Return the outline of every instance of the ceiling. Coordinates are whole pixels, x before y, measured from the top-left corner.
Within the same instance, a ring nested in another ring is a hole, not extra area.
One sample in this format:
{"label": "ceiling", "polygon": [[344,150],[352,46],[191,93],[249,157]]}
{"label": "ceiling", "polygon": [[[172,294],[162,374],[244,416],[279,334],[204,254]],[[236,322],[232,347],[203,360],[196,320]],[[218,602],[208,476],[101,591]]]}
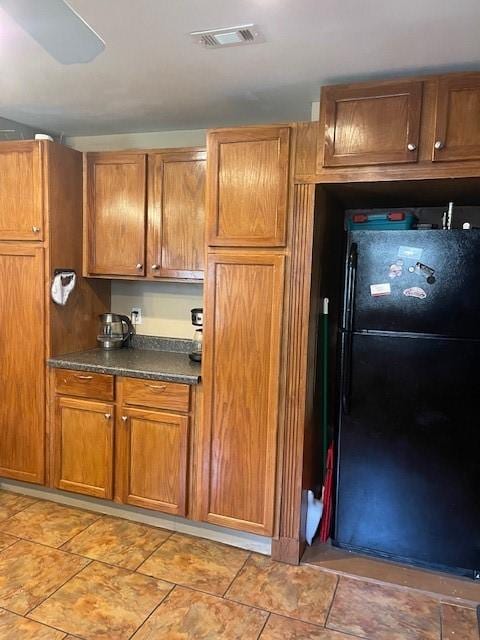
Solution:
{"label": "ceiling", "polygon": [[[317,99],[321,84],[396,75],[403,73],[480,68],[480,2],[476,0],[214,0],[70,0],[70,4],[106,41],[106,50],[90,64],[63,66],[54,60],[0,9],[0,115],[46,130],[67,135],[84,135],[200,128],[223,125],[309,119],[311,102]],[[222,49],[206,50],[192,42],[187,35],[190,31],[245,24],[258,24],[267,40],[263,43]]]}

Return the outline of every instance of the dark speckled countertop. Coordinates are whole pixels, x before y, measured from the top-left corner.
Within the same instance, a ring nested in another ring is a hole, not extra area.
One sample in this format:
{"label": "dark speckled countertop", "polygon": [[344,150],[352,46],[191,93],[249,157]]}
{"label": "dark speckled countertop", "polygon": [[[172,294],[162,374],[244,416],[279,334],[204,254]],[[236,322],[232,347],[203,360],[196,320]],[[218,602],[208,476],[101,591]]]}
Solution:
{"label": "dark speckled countertop", "polygon": [[201,364],[190,361],[187,350],[191,341],[164,339],[160,338],[147,345],[143,340],[140,348],[124,348],[107,351],[99,348],[86,351],[53,357],[48,360],[49,367],[109,374],[121,376],[190,384],[197,384],[201,378]]}

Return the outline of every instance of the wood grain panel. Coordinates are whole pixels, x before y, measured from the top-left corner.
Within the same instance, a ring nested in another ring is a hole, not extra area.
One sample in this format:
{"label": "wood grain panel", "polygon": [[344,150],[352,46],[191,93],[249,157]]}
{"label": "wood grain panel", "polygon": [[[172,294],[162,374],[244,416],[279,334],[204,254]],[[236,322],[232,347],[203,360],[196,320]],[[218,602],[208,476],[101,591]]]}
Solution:
{"label": "wood grain panel", "polygon": [[302,529],[302,481],[304,470],[304,437],[307,418],[307,399],[308,379],[313,380],[312,370],[308,366],[309,349],[308,345],[309,337],[317,338],[310,329],[312,260],[315,190],[313,185],[296,185],[294,192],[294,202],[292,240],[292,253],[289,304],[286,314],[288,330],[286,341],[288,345],[287,361],[286,402],[284,421],[284,435],[282,467],[282,488],[281,493],[279,537],[272,543],[272,556],[277,559],[297,565],[304,546],[304,533]]}
{"label": "wood grain panel", "polygon": [[138,276],[145,275],[146,194],[146,155],[136,153],[87,153],[85,157],[85,215],[84,219],[86,251],[86,274]]}
{"label": "wood grain panel", "polygon": [[56,400],[55,451],[56,460],[55,465],[56,473],[55,486],[60,489],[101,498],[113,498],[113,443],[114,405],[62,397]]}
{"label": "wood grain panel", "polygon": [[188,416],[133,409],[123,408],[121,417],[118,424],[125,442],[124,490],[123,501],[133,505],[178,515],[186,515],[187,506],[186,501],[188,466]]}
{"label": "wood grain panel", "polygon": [[82,207],[83,201],[82,154],[65,146],[47,141],[41,141],[43,163],[45,219],[48,245],[46,255],[46,274],[49,282],[56,268],[74,270],[77,275],[76,287],[69,297],[68,304],[63,306],[54,303],[47,290],[47,307],[49,319],[47,330],[47,356],[60,355],[97,347],[96,337],[98,332],[98,315],[110,309],[110,282],[82,277]]}
{"label": "wood grain panel", "polygon": [[440,77],[437,82],[437,92],[435,130],[435,142],[439,142],[441,146],[437,150],[434,143],[432,151],[432,161],[468,160],[480,159],[480,74],[460,75],[462,76],[450,75]]}
{"label": "wood grain panel", "polygon": [[114,399],[114,391],[113,376],[104,374],[63,369],[55,369],[55,391],[59,394],[77,396],[99,400],[110,401]]}
{"label": "wood grain panel", "polygon": [[205,210],[205,185],[206,151],[191,151],[185,152],[167,153],[149,155],[148,256],[150,274],[155,277],[163,277],[197,279],[203,279],[204,260]]}
{"label": "wood grain panel", "polygon": [[207,241],[210,246],[252,246],[279,247],[285,245],[288,200],[289,150],[290,127],[272,127],[214,131],[209,133],[207,143],[208,166],[207,173]]}
{"label": "wood grain panel", "polygon": [[322,88],[321,100],[323,104],[324,122],[324,137],[320,136],[320,143],[324,145],[323,154],[323,166],[341,166],[406,163],[416,162],[418,154],[422,94],[422,82],[401,81],[393,83],[330,86]]}
{"label": "wood grain panel", "polygon": [[131,378],[121,378],[123,403],[126,405],[130,405],[164,409],[182,412],[188,412],[190,404],[190,386],[186,384]]}
{"label": "wood grain panel", "polygon": [[3,243],[0,247],[0,308],[2,312],[2,326],[0,340],[0,476],[32,482],[42,483],[44,479],[45,433],[45,339],[44,320],[45,309],[44,298],[44,250],[30,246],[10,245]]}
{"label": "wood grain panel", "polygon": [[296,180],[301,179],[301,176],[315,174],[317,165],[317,152],[320,129],[318,120],[311,122],[300,122],[295,124],[296,134],[296,138],[294,162],[294,175]]}
{"label": "wood grain panel", "polygon": [[280,367],[280,347],[285,259],[283,255],[266,253],[232,253],[223,252],[208,255],[208,276],[205,313],[207,318],[203,375],[205,394],[204,432],[201,438],[204,463],[204,476],[202,482],[204,501],[202,511],[202,518],[212,523],[266,535],[272,535],[274,510]]}
{"label": "wood grain panel", "polygon": [[34,142],[14,141],[16,142],[0,142],[0,240],[42,240],[44,236],[42,196],[42,172],[40,148],[40,143]]}

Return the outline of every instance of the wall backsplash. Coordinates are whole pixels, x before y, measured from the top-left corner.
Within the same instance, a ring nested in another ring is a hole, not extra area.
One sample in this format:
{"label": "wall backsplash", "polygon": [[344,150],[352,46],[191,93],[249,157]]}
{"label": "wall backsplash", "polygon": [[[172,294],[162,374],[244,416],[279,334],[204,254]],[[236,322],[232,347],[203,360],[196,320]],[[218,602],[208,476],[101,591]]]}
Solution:
{"label": "wall backsplash", "polygon": [[196,307],[203,307],[203,284],[198,284],[163,282],[153,282],[117,281],[113,280],[112,285],[112,292],[111,307],[113,312],[130,316],[132,307],[137,306],[142,308],[143,323],[137,326],[137,334],[181,338],[192,338],[193,330],[191,323],[190,309]]}

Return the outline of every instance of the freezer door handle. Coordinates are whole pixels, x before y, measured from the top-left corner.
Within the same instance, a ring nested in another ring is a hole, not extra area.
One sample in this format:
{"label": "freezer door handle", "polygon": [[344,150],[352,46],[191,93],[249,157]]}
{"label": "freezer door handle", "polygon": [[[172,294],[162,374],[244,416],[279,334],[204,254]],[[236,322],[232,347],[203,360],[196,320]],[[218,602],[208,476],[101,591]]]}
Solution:
{"label": "freezer door handle", "polygon": [[356,280],[358,257],[358,247],[356,243],[351,244],[347,265],[346,283],[344,301],[344,313],[343,317],[344,333],[342,339],[342,405],[343,413],[347,415],[350,411],[351,393],[352,346],[353,332]]}

